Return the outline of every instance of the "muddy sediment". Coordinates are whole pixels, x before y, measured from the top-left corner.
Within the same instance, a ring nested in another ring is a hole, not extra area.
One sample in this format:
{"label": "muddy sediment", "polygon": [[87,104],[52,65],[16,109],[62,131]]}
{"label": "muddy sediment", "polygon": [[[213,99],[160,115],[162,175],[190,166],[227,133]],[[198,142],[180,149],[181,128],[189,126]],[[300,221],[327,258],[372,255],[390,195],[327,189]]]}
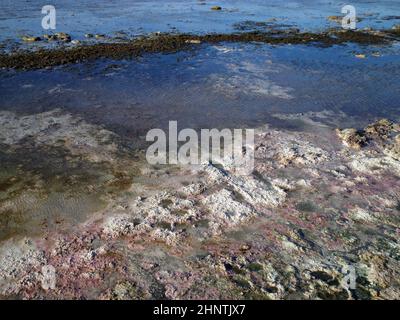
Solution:
{"label": "muddy sediment", "polygon": [[121,43],[103,43],[82,45],[70,48],[42,49],[0,55],[0,68],[36,69],[81,62],[102,58],[121,59],[138,57],[146,53],[171,53],[191,48],[202,43],[241,42],[257,42],[276,45],[283,44],[317,44],[327,46],[343,44],[350,42],[360,44],[386,44],[398,38],[399,34],[393,30],[381,31],[348,31],[336,30],[320,33],[301,33],[297,30],[289,29],[264,32],[248,32],[229,34],[211,34],[201,35],[179,34],[162,34],[145,37]]}

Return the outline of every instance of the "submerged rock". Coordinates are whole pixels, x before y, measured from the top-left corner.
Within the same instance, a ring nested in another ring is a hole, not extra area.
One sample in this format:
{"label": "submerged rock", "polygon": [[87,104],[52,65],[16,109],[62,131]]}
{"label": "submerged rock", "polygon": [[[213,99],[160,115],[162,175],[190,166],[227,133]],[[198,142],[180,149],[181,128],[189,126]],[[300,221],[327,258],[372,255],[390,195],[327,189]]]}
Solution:
{"label": "submerged rock", "polygon": [[65,42],[70,42],[71,40],[71,36],[69,34],[62,32],[58,32],[56,33],[55,34],[55,35],[57,39],[57,40]]}
{"label": "submerged rock", "polygon": [[343,17],[344,16],[337,16],[331,15],[333,16],[329,16],[328,15],[327,20],[340,23],[342,21]]}
{"label": "submerged rock", "polygon": [[49,41],[56,41],[69,42],[71,41],[71,37],[69,34],[62,32],[58,32],[54,34],[45,34],[44,33],[43,38]]}
{"label": "submerged rock", "polygon": [[106,161],[110,161],[117,149],[113,141],[117,136],[111,132],[96,126],[88,124],[84,120],[75,117],[58,109],[37,114],[25,116],[19,116],[12,112],[4,111],[0,111],[0,142],[12,146],[18,145],[22,143],[27,139],[31,139],[35,146],[53,146],[61,144],[74,155],[80,155],[85,156],[95,162]]}
{"label": "submerged rock", "polygon": [[184,42],[191,44],[201,44],[201,40],[195,39],[189,39],[191,40],[187,40]]}
{"label": "submerged rock", "polygon": [[49,41],[55,41],[57,40],[57,36],[53,34],[45,34],[44,33],[43,38]]}
{"label": "submerged rock", "polygon": [[366,57],[366,55],[364,54],[356,54],[355,57],[359,59],[365,59]]}

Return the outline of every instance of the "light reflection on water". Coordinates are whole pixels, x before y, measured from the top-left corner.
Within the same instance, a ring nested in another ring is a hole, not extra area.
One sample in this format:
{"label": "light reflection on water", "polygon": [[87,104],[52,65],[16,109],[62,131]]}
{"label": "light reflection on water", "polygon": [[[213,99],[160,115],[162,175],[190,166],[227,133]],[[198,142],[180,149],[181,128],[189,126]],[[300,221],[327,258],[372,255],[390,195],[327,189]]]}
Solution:
{"label": "light reflection on water", "polygon": [[[269,122],[274,113],[293,113],[328,110],[336,112],[341,111],[349,115],[355,116],[366,122],[376,117],[385,116],[395,120],[399,117],[398,103],[400,70],[397,47],[361,47],[352,45],[323,48],[304,46],[272,46],[252,44],[226,44],[215,46],[205,46],[199,50],[166,55],[158,54],[131,61],[101,61],[46,70],[23,72],[3,72],[0,82],[2,97],[0,108],[29,114],[60,108],[83,116],[88,122],[102,125],[128,139],[142,137],[150,128],[167,126],[169,120],[178,120],[178,126],[196,128],[241,126],[245,125],[256,126]],[[365,52],[367,59],[356,59],[355,52]],[[371,56],[375,52],[380,52],[380,57]]]}

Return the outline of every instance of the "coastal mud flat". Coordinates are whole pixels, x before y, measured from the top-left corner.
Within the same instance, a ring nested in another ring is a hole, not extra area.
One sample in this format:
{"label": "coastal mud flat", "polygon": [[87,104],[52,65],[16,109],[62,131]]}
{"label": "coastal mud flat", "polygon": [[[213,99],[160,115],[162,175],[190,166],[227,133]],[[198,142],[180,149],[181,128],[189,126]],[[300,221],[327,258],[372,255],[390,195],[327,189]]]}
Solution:
{"label": "coastal mud flat", "polygon": [[[335,130],[318,122],[319,114],[310,114],[316,124],[316,132],[307,132],[261,127],[257,130],[255,170],[251,175],[241,176],[227,168],[206,163],[195,167],[152,167],[137,158],[136,162],[120,155],[126,152],[108,131],[95,130],[80,120],[56,111],[23,118],[3,111],[1,118],[4,126],[12,118],[21,124],[39,120],[41,132],[9,128],[1,132],[1,142],[10,148],[8,153],[16,152],[28,134],[36,147],[57,138],[70,123],[74,123],[74,130],[68,130],[70,143],[65,142],[55,147],[69,150],[72,158],[79,154],[78,162],[100,163],[111,172],[136,163],[136,175],[125,173],[131,183],[121,184],[117,192],[107,192],[103,208],[91,208],[92,214],[75,223],[72,229],[47,228],[44,234],[31,236],[23,232],[3,241],[0,252],[0,292],[3,297],[40,298],[152,299],[156,298],[179,299],[220,299],[224,298],[241,299],[391,299],[400,297],[399,269],[400,151],[399,126],[387,120],[381,120],[361,130],[341,128]],[[49,265],[56,269],[56,287],[45,291],[42,285],[42,268]],[[2,200],[2,215],[19,201],[19,194],[8,192],[13,184],[9,176],[9,186],[2,185],[9,198]],[[345,285],[342,269],[354,267],[357,285],[351,288]],[[104,182],[99,188],[110,187],[121,182],[117,175]],[[87,187],[89,182],[77,180],[75,188]],[[107,151],[107,156],[96,151],[98,143]],[[48,127],[45,141],[42,133]],[[307,114],[298,118],[307,120]]]}

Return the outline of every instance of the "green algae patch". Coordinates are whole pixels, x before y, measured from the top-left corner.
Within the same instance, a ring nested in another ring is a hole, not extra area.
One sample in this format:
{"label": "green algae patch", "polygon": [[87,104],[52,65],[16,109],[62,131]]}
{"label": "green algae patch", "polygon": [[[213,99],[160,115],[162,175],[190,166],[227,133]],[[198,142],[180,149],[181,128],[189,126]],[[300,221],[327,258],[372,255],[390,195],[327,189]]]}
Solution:
{"label": "green algae patch", "polygon": [[257,272],[263,270],[263,266],[261,264],[257,263],[249,263],[251,264],[247,265],[248,270],[252,271],[253,272]]}

